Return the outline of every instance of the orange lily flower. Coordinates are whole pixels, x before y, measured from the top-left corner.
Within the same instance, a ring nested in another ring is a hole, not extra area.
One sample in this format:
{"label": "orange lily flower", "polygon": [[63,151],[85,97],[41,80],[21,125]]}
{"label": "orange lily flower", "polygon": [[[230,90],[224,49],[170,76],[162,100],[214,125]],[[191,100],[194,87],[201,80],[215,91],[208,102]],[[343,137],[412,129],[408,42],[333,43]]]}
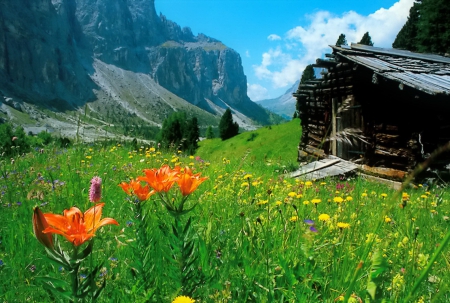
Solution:
{"label": "orange lily flower", "polygon": [[51,234],[43,233],[43,232],[49,225],[44,216],[44,215],[38,207],[35,207],[33,211],[33,217],[32,221],[33,223],[33,231],[35,235],[39,242],[49,249],[53,250],[54,248],[53,239],[53,235]]}
{"label": "orange lily flower", "polygon": [[205,177],[200,177],[201,173],[193,174],[192,170],[188,167],[186,167],[183,174],[181,174],[177,181],[178,184],[180,188],[182,195],[185,196],[189,195],[196,190],[201,183],[202,183],[209,178]]}
{"label": "orange lily flower", "polygon": [[138,177],[138,180],[146,182],[157,192],[168,192],[171,188],[178,178],[179,171],[171,169],[167,164],[158,169],[145,169],[144,172],[147,175],[144,177]]}
{"label": "orange lily flower", "polygon": [[102,209],[105,204],[103,203],[99,203],[88,209],[84,214],[76,207],[72,207],[68,210],[64,210],[64,215],[60,215],[48,213],[44,214],[44,216],[49,226],[43,230],[43,234],[50,233],[59,234],[65,237],[70,242],[77,246],[79,246],[94,236],[97,229],[105,225],[110,224],[119,225],[117,221],[111,218],[105,218],[100,220],[102,213]]}
{"label": "orange lily flower", "polygon": [[148,199],[149,197],[155,193],[157,192],[153,190],[151,192],[150,189],[148,185],[147,185],[143,187],[140,182],[140,181],[132,179],[129,183],[123,182],[118,185],[129,195],[134,194],[140,201],[144,201]]}

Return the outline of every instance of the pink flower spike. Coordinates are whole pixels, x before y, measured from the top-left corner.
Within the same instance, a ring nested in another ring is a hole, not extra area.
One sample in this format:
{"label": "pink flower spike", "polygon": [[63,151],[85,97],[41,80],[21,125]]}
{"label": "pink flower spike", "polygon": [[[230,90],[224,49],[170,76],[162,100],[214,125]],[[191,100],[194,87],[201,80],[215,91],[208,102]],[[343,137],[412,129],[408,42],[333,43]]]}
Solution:
{"label": "pink flower spike", "polygon": [[91,181],[91,184],[89,192],[89,200],[94,203],[100,202],[101,198],[101,186],[102,180],[100,177],[96,176],[94,176]]}

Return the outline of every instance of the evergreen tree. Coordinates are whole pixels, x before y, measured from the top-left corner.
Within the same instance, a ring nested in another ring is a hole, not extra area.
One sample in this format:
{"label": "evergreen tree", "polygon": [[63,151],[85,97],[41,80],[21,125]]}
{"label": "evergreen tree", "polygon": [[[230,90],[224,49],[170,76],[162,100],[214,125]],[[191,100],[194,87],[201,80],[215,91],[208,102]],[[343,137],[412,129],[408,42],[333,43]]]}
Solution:
{"label": "evergreen tree", "polygon": [[360,42],[357,43],[370,46],[373,46],[374,45],[369,34],[369,32],[366,32],[363,36]]}
{"label": "evergreen tree", "polygon": [[195,116],[190,120],[188,120],[186,130],[186,141],[185,143],[186,147],[186,151],[187,151],[192,155],[193,155],[198,147],[198,143],[200,135],[200,132],[198,124],[198,120]]}
{"label": "evergreen tree", "polygon": [[345,35],[341,33],[335,45],[338,46],[347,45],[347,41]]}
{"label": "evergreen tree", "polygon": [[307,66],[306,67],[304,71],[303,70],[302,76],[300,82],[300,84],[303,84],[310,80],[316,79],[314,69],[312,65],[311,64]]}
{"label": "evergreen tree", "polygon": [[178,149],[181,145],[184,133],[185,126],[186,120],[186,114],[183,112],[175,112],[164,120],[159,136],[158,140],[161,144],[163,148],[168,148],[172,146]]}
{"label": "evergreen tree", "polygon": [[448,0],[418,0],[410,10],[410,14],[407,21],[398,34],[393,44],[393,47],[406,49],[411,51],[426,52],[444,54],[450,52],[450,17],[450,5],[448,5]]}
{"label": "evergreen tree", "polygon": [[417,38],[417,49],[421,52],[429,52],[443,54],[450,53],[450,6],[448,0],[423,0],[420,10]]}
{"label": "evergreen tree", "polygon": [[397,35],[395,40],[392,45],[393,48],[404,49],[412,51],[417,51],[417,40],[418,26],[420,14],[421,2],[415,2],[411,8],[409,12],[409,16],[405,24]]}
{"label": "evergreen tree", "polygon": [[233,122],[232,114],[230,108],[227,108],[220,120],[219,128],[220,136],[222,140],[226,140],[233,137],[239,133],[239,125],[235,122]]}
{"label": "evergreen tree", "polygon": [[292,120],[293,119],[294,119],[298,118],[298,114],[297,109],[294,113]]}
{"label": "evergreen tree", "polygon": [[206,139],[213,139],[215,136],[213,130],[211,126],[208,126],[207,130],[206,131]]}
{"label": "evergreen tree", "polygon": [[[314,69],[312,65],[311,64],[307,66],[306,67],[304,71],[303,70],[302,76],[300,81],[300,85],[305,83],[310,80],[316,79]],[[299,112],[299,105],[297,101],[296,106],[296,112]]]}

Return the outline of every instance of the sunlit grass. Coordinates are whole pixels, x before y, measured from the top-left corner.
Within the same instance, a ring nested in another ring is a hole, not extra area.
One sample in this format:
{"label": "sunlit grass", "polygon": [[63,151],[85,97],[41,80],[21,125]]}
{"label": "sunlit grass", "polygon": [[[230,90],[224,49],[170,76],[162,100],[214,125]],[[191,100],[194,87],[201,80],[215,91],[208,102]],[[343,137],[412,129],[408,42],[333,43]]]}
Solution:
{"label": "sunlit grass", "polygon": [[[0,300],[7,302],[53,302],[58,300],[44,290],[36,279],[44,275],[65,278],[68,274],[49,264],[42,247],[34,237],[31,224],[32,208],[39,205],[43,212],[60,213],[74,205],[85,210],[92,206],[88,196],[89,182],[94,175],[102,178],[104,216],[116,219],[121,226],[106,226],[97,232],[93,262],[105,261],[101,279],[108,281],[100,302],[145,302],[148,295],[150,302],[170,302],[180,294],[172,286],[171,252],[165,240],[171,219],[155,195],[143,204],[149,215],[147,230],[152,237],[148,257],[152,264],[149,287],[144,289],[137,279],[136,227],[139,220],[133,210],[133,201],[117,184],[140,175],[145,168],[159,168],[162,164],[188,166],[210,178],[193,193],[192,201],[199,202],[191,214],[196,234],[199,257],[194,266],[208,278],[194,291],[195,302],[334,302],[347,295],[368,302],[403,302],[425,269],[431,267],[412,296],[413,302],[448,302],[449,250],[446,246],[433,263],[428,264],[448,232],[449,220],[449,193],[445,188],[422,186],[410,187],[403,194],[376,183],[371,183],[361,179],[334,179],[305,182],[284,177],[282,169],[292,165],[292,149],[296,150],[296,141],[274,153],[265,150],[268,140],[258,141],[268,135],[260,133],[249,140],[250,132],[225,142],[205,141],[195,156],[174,152],[161,152],[145,145],[136,149],[119,144],[104,146],[100,143],[76,146],[70,149],[50,149],[15,158],[13,165],[9,160],[2,160],[0,184]],[[377,298],[370,300],[367,290],[377,254],[381,259],[379,267],[386,267],[374,280]],[[275,129],[259,130],[269,133]]]}

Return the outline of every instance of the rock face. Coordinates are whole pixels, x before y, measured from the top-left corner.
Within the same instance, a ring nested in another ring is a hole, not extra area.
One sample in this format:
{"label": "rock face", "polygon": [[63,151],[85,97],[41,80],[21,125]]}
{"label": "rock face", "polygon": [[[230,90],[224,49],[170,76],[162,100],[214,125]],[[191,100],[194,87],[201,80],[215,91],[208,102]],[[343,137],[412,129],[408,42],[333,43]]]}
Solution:
{"label": "rock face", "polygon": [[246,76],[244,75],[240,55],[219,41],[201,34],[194,36],[189,28],[181,28],[176,23],[156,14],[153,0],[23,0],[21,1],[2,1],[0,13],[0,90],[31,102],[41,104],[58,110],[81,107],[87,102],[96,100],[96,95],[92,92],[101,89],[95,82],[92,76],[95,72],[93,65],[94,59],[132,72],[148,74],[157,83],[171,92],[191,103],[212,113],[220,114],[217,109],[229,106],[250,118],[264,124],[270,122],[270,114],[247,98]]}
{"label": "rock face", "polygon": [[81,34],[77,30],[76,21],[74,17],[74,1],[57,1],[53,4],[50,0],[42,0],[32,1],[8,1],[2,2],[0,14],[0,88],[22,98],[39,103],[44,103],[52,107],[61,108],[79,105],[89,100],[93,97],[92,93],[93,83],[88,76],[79,57],[76,38]]}

